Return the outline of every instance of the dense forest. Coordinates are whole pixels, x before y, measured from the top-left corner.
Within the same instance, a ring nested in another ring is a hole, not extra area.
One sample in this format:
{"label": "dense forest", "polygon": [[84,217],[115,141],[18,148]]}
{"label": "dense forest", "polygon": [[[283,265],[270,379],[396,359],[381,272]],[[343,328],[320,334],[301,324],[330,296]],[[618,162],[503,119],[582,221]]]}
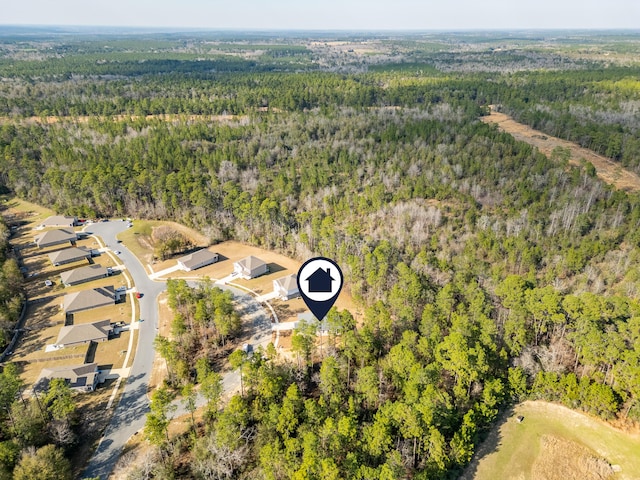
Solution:
{"label": "dense forest", "polygon": [[24,303],[24,296],[22,282],[23,276],[15,259],[11,254],[11,247],[9,241],[11,234],[11,229],[3,218],[0,218],[0,350],[2,352],[10,341]]}
{"label": "dense forest", "polygon": [[[223,406],[211,358],[239,326],[226,297],[210,288],[192,292],[185,284],[172,284],[173,339],[156,341],[172,372],[166,386],[155,393],[146,435],[160,453],[151,467],[134,471],[131,478],[196,478],[335,479],[452,478],[464,467],[502,407],[526,398],[547,399],[608,419],[640,421],[639,198],[602,183],[589,168],[570,167],[562,154],[548,157],[479,120],[493,104],[542,131],[575,141],[638,171],[638,65],[577,55],[562,42],[549,52],[537,48],[535,39],[474,39],[476,47],[453,43],[450,38],[398,41],[377,39],[378,54],[367,57],[294,39],[258,45],[229,41],[212,44],[193,38],[181,41],[115,43],[111,52],[97,51],[97,42],[58,41],[53,49],[6,39],[0,64],[0,151],[0,182],[20,197],[53,206],[58,212],[89,217],[120,215],[175,220],[202,230],[213,242],[231,238],[277,250],[298,259],[323,254],[341,264],[347,288],[366,311],[361,325],[346,311],[329,313],[329,343],[319,350],[314,325],[301,324],[293,335],[294,363],[282,362],[272,350],[229,359],[243,377],[243,391]],[[210,403],[197,435],[170,440],[166,434],[171,390],[190,400],[197,382]],[[262,54],[243,58],[248,50]]]}

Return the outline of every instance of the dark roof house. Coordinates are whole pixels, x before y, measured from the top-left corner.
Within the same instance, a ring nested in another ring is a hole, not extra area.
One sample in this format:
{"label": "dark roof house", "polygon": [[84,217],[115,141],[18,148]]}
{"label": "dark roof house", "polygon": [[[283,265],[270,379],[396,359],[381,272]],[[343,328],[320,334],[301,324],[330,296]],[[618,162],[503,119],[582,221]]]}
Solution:
{"label": "dark roof house", "polygon": [[50,260],[54,266],[58,266],[64,264],[71,263],[82,260],[91,258],[91,253],[88,249],[73,247],[71,247],[47,254]]}
{"label": "dark roof house", "polygon": [[70,388],[76,391],[83,392],[89,392],[94,390],[98,382],[98,372],[97,363],[90,363],[78,365],[43,368],[34,388],[40,388],[46,385],[50,379],[59,378],[66,380]]}
{"label": "dark roof house", "polygon": [[212,264],[218,261],[219,255],[206,249],[202,249],[179,258],[176,260],[181,269],[185,271],[190,271]]}
{"label": "dark roof house", "polygon": [[34,240],[39,248],[45,248],[51,246],[67,243],[75,244],[78,235],[71,229],[57,229],[55,230],[50,230],[35,236]]}
{"label": "dark roof house", "polygon": [[65,347],[92,342],[105,342],[113,332],[113,327],[109,319],[87,324],[83,324],[64,326],[60,330],[56,344],[61,347]]}
{"label": "dark roof house", "polygon": [[90,265],[67,271],[60,274],[61,281],[65,286],[69,286],[107,277],[108,273],[107,268],[101,265]]}
{"label": "dark roof house", "polygon": [[64,312],[68,314],[99,307],[115,304],[115,291],[113,286],[109,286],[107,287],[101,287],[68,294],[64,296],[63,305]]}
{"label": "dark roof house", "polygon": [[268,272],[268,266],[265,262],[258,258],[254,256],[250,256],[245,258],[234,263],[234,273],[239,275],[246,279],[249,279],[257,277]]}

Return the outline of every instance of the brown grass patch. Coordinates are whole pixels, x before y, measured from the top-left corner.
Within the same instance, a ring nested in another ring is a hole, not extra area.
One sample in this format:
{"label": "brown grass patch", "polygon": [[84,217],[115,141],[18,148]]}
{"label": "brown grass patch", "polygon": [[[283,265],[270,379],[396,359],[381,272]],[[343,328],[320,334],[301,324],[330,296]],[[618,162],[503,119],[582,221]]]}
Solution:
{"label": "brown grass patch", "polygon": [[588,149],[581,147],[577,144],[548,135],[517,122],[507,115],[492,110],[490,115],[480,118],[487,123],[496,123],[500,129],[510,134],[516,139],[530,144],[549,157],[556,147],[568,148],[572,153],[569,161],[572,165],[581,166],[584,161],[588,161],[595,167],[598,177],[605,182],[621,190],[632,192],[640,191],[640,176],[624,168],[619,164]]}
{"label": "brown grass patch", "polygon": [[[640,471],[640,435],[622,431],[601,420],[556,404],[540,401],[525,401],[506,412],[498,421],[485,440],[478,448],[471,463],[460,476],[460,480],[492,480],[496,479],[513,480],[543,479],[554,480],[609,478],[607,464],[616,472],[614,478],[622,480],[637,479]],[[519,416],[525,417],[521,423],[515,419]]]}
{"label": "brown grass patch", "polygon": [[540,454],[534,462],[531,473],[533,478],[567,480],[601,480],[609,478],[614,472],[610,464],[604,459],[596,455],[592,451],[577,443],[550,435],[544,435],[540,440]]}

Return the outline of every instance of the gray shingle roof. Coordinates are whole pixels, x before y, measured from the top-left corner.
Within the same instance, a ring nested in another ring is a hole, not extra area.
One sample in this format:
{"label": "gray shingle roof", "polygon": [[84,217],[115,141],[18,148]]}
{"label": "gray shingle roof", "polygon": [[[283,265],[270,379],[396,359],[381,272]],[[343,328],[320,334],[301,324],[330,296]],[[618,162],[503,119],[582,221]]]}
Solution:
{"label": "gray shingle roof", "polygon": [[241,266],[250,271],[255,269],[266,264],[265,262],[258,258],[254,256],[250,256],[236,262],[236,263]]}
{"label": "gray shingle roof", "polygon": [[115,303],[115,291],[113,286],[107,286],[68,294],[64,296],[63,305],[64,310],[66,313],[70,313],[108,305]]}
{"label": "gray shingle roof", "polygon": [[87,258],[91,256],[90,251],[83,248],[72,247],[53,252],[48,255],[50,260],[53,264],[67,262],[72,261],[78,259]]}
{"label": "gray shingle roof", "polygon": [[275,280],[281,288],[282,288],[286,291],[292,291],[298,289],[297,278],[297,274],[292,274],[285,276]]}
{"label": "gray shingle roof", "polygon": [[197,251],[179,258],[176,260],[187,268],[192,269],[204,263],[212,263],[218,260],[218,254],[210,251],[206,249],[202,249]]}
{"label": "gray shingle roof", "polygon": [[112,328],[109,319],[91,323],[66,326],[63,326],[60,331],[56,343],[58,345],[72,345],[78,343],[83,343],[91,341],[101,341],[107,339]]}
{"label": "gray shingle roof", "polygon": [[57,229],[55,230],[50,230],[35,236],[34,241],[39,245],[46,245],[60,243],[68,241],[74,241],[78,238],[76,234],[73,230],[67,229]]}
{"label": "gray shingle roof", "polygon": [[79,283],[101,277],[107,277],[107,268],[101,265],[89,265],[83,267],[77,268],[60,274],[60,277],[63,284],[67,285]]}
{"label": "gray shingle roof", "polygon": [[36,383],[37,386],[41,381],[45,379],[61,378],[69,381],[69,386],[72,388],[82,388],[88,385],[94,386],[93,385],[98,374],[97,363],[87,363],[78,365],[64,366],[47,368],[43,368],[39,377]]}
{"label": "gray shingle roof", "polygon": [[67,216],[59,215],[54,215],[56,216],[51,216],[44,220],[40,225],[45,227],[49,226],[72,226],[76,223],[77,219],[76,217]]}

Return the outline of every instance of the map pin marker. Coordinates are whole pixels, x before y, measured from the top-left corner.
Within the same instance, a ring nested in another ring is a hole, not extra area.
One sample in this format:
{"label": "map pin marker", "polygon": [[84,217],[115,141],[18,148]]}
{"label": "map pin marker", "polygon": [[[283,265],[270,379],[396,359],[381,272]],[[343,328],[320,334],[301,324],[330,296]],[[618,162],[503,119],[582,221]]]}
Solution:
{"label": "map pin marker", "polygon": [[309,309],[320,322],[323,319],[334,304],[338,297],[343,284],[343,275],[341,269],[333,260],[323,257],[317,257],[306,261],[301,267],[298,273],[297,278],[298,288],[301,296]]}

